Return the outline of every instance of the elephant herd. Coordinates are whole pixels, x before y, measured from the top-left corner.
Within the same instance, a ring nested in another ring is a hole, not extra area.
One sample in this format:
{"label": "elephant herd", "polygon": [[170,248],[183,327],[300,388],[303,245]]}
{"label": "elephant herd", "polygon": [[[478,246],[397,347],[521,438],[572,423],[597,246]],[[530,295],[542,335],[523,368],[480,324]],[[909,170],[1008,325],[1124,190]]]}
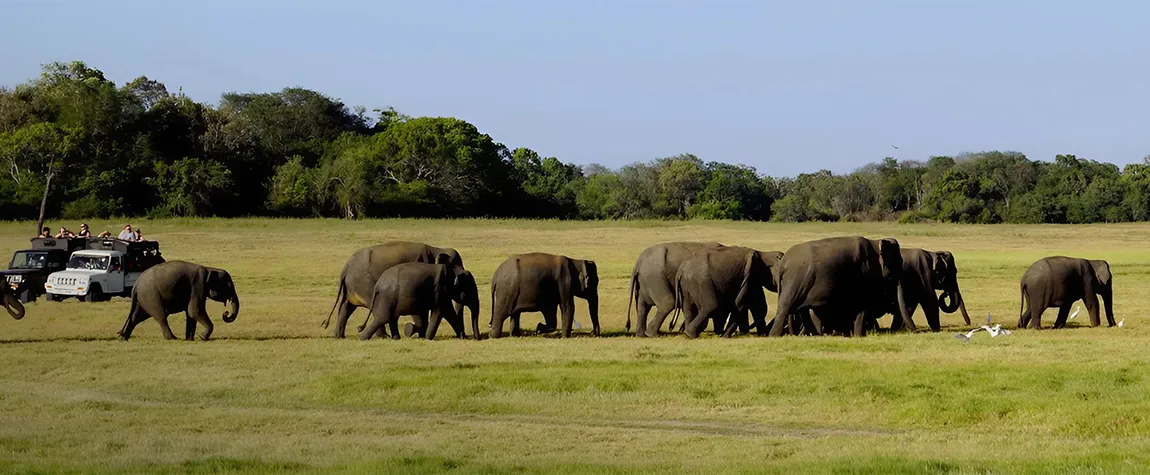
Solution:
{"label": "elephant herd", "polygon": [[[632,331],[631,309],[635,307],[635,337],[658,336],[667,317],[672,316],[668,330],[677,330],[695,339],[711,324],[714,332],[725,337],[749,333],[752,326],[758,335],[863,335],[878,328],[878,318],[894,314],[891,330],[918,328],[911,317],[920,306],[931,331],[940,331],[939,312],[960,312],[967,325],[971,323],[959,285],[954,256],[949,252],[902,248],[894,238],[872,239],[848,235],[799,243],[780,253],[712,242],[671,242],[652,245],[641,252],[630,275],[626,330]],[[477,282],[457,250],[414,242],[392,241],[356,250],[341,270],[335,303],[322,327],[328,328],[336,317],[332,337],[344,338],[349,319],[356,308],[368,308],[368,319],[357,329],[360,340],[378,337],[401,338],[397,320],[402,316],[414,317],[403,329],[403,336],[433,339],[444,319],[458,338],[467,338],[462,309],[469,311],[473,338],[481,339]],[[575,298],[586,300],[594,336],[600,335],[597,265],[594,261],[543,253],[512,255],[496,268],[491,280],[490,338],[500,338],[509,319],[511,336],[521,336],[520,317],[523,312],[540,312],[544,321],[535,328],[540,334],[558,331],[569,338],[575,322]],[[209,340],[214,327],[204,307],[207,299],[231,305],[222,318],[230,324],[239,314],[239,297],[229,272],[183,261],[168,261],[143,272],[133,288],[129,313],[119,336],[126,341],[136,326],[151,317],[157,321],[166,339],[176,339],[167,322],[168,314],[186,313],[186,340],[195,339],[197,326],[203,326],[200,339]],[[1106,261],[1056,256],[1041,259],[1028,267],[1020,282],[1021,305],[1018,327],[1040,328],[1043,310],[1059,308],[1054,328],[1064,327],[1073,302],[1083,300],[1093,326],[1101,325],[1098,296],[1102,298],[1109,326],[1115,326],[1112,304],[1112,274]],[[14,319],[22,319],[26,310],[7,286],[0,285],[0,302]],[[764,289],[779,295],[774,317],[769,319]]]}

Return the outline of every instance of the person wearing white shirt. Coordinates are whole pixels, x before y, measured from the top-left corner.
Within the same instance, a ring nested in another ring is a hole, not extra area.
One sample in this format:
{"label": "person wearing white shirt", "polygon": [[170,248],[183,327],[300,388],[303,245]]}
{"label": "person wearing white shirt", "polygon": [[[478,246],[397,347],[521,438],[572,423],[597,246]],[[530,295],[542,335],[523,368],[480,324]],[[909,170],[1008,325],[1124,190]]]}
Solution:
{"label": "person wearing white shirt", "polygon": [[126,241],[136,241],[138,236],[134,233],[130,224],[129,224],[124,227],[124,230],[119,233],[118,239]]}

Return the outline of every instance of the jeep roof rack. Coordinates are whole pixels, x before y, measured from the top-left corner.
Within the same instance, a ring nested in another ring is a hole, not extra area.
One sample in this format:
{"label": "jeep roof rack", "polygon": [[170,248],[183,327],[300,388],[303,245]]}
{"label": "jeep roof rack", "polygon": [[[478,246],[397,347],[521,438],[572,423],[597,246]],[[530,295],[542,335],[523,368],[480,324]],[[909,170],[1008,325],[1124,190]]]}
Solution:
{"label": "jeep roof rack", "polygon": [[159,245],[158,241],[143,241],[141,242],[121,240],[116,238],[93,238],[87,240],[86,248],[90,250],[109,250],[122,252],[128,254],[151,254],[158,253]]}
{"label": "jeep roof rack", "polygon": [[31,239],[33,249],[40,250],[64,250],[70,252],[86,248],[87,244],[87,240],[83,238],[48,238],[36,237]]}

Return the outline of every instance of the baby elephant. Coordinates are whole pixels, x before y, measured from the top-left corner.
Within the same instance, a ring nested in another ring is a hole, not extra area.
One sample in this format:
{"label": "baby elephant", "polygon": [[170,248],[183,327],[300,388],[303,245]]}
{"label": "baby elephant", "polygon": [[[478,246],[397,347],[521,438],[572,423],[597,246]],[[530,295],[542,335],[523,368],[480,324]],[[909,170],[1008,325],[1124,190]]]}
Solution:
{"label": "baby elephant", "polygon": [[184,311],[186,318],[185,340],[194,340],[197,323],[204,326],[201,339],[207,341],[210,337],[214,327],[208,316],[205,305],[207,299],[231,305],[230,311],[225,310],[222,316],[223,322],[232,323],[238,317],[240,305],[234,284],[229,273],[222,269],[207,267],[183,261],[168,261],[150,268],[141,274],[132,290],[129,315],[119,335],[122,340],[128,340],[136,326],[151,317],[157,321],[166,339],[175,339],[167,321],[168,315]]}
{"label": "baby elephant", "polygon": [[1041,327],[1041,315],[1046,308],[1057,307],[1059,312],[1053,328],[1061,328],[1065,326],[1072,304],[1076,301],[1083,300],[1088,311],[1092,326],[1100,326],[1100,320],[1097,295],[1102,295],[1109,327],[1115,326],[1112,305],[1112,276],[1108,263],[1103,260],[1090,260],[1060,256],[1042,258],[1030,266],[1022,277],[1020,285],[1021,297],[1019,328],[1029,327],[1037,329]]}
{"label": "baby elephant", "polygon": [[509,258],[496,269],[491,281],[492,305],[491,338],[502,337],[503,323],[509,317],[512,321],[512,334],[517,337],[521,332],[519,325],[521,312],[541,312],[545,321],[536,328],[541,334],[556,330],[556,307],[562,312],[562,337],[570,337],[575,308],[574,297],[586,299],[593,328],[592,335],[599,336],[600,330],[598,311],[598,278],[596,263],[590,260],[574,259],[564,256],[540,253],[528,253]]}
{"label": "baby elephant", "polygon": [[[369,340],[387,325],[392,339],[399,339],[398,318],[404,315],[414,316],[416,321],[406,333],[410,337],[414,332],[432,341],[442,319],[446,319],[460,339],[467,337],[461,312],[455,312],[454,302],[473,309],[472,316],[478,315],[478,295],[475,280],[470,272],[447,264],[411,262],[396,265],[384,271],[376,282],[369,307],[372,320],[362,328],[358,337],[362,340]],[[477,327],[476,322],[473,318],[473,326]],[[473,328],[477,335],[479,329]]]}
{"label": "baby elephant", "polygon": [[[768,333],[765,320],[768,310],[763,288],[777,293],[777,286],[771,270],[783,256],[782,252],[774,251],[764,252],[744,247],[730,246],[699,251],[681,264],[676,277],[676,303],[683,315],[686,335],[691,338],[697,338],[710,319],[714,322],[715,332],[727,337],[732,336],[736,327],[746,327],[745,315],[749,312],[753,317],[757,331],[761,336]],[[732,315],[728,321],[726,315]]]}

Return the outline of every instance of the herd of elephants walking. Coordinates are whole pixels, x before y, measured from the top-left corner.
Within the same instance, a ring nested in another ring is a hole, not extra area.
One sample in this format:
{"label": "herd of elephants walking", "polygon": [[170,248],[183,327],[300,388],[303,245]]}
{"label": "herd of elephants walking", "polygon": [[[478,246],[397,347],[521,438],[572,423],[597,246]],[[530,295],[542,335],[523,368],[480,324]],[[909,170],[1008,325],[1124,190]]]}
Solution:
{"label": "herd of elephants walking", "polygon": [[[758,335],[863,335],[878,328],[878,318],[893,314],[891,329],[917,329],[911,315],[921,306],[930,330],[940,331],[939,312],[960,312],[967,325],[971,324],[959,286],[954,256],[950,252],[902,248],[894,238],[870,239],[860,236],[824,238],[797,244],[781,253],[711,242],[671,242],[652,245],[641,252],[631,273],[628,297],[627,330],[632,331],[631,309],[636,310],[634,336],[647,337],[659,335],[667,316],[673,316],[668,329],[696,338],[711,324],[715,333],[727,337],[755,330]],[[402,335],[432,339],[445,319],[458,338],[467,338],[463,309],[469,312],[473,338],[480,339],[480,299],[475,279],[458,251],[415,242],[392,241],[356,250],[341,270],[335,304],[323,324],[337,338],[344,338],[349,319],[357,308],[368,308],[368,319],[357,329],[360,340],[378,337],[400,338],[398,318],[412,316]],[[586,301],[594,336],[600,335],[597,263],[593,261],[543,253],[529,253],[512,256],[497,267],[491,279],[490,339],[502,337],[508,319],[512,336],[521,336],[520,314],[539,311],[545,320],[537,325],[536,333],[560,332],[564,338],[572,335],[576,297]],[[132,290],[130,311],[118,336],[127,341],[136,326],[151,317],[157,321],[166,339],[176,339],[167,322],[168,314],[186,313],[186,340],[193,340],[200,325],[200,339],[208,340],[214,328],[205,308],[207,299],[228,304],[222,320],[231,324],[239,315],[239,297],[229,272],[184,261],[169,261],[145,270]],[[1102,297],[1109,326],[1115,326],[1112,304],[1112,275],[1107,261],[1055,256],[1038,260],[1022,274],[1019,327],[1040,328],[1043,310],[1059,308],[1054,328],[1064,327],[1073,302],[1083,300],[1093,326],[1101,325],[1098,296]],[[25,309],[7,286],[0,286],[4,308],[16,319],[23,318]],[[779,295],[774,317],[769,320],[764,289]]]}

